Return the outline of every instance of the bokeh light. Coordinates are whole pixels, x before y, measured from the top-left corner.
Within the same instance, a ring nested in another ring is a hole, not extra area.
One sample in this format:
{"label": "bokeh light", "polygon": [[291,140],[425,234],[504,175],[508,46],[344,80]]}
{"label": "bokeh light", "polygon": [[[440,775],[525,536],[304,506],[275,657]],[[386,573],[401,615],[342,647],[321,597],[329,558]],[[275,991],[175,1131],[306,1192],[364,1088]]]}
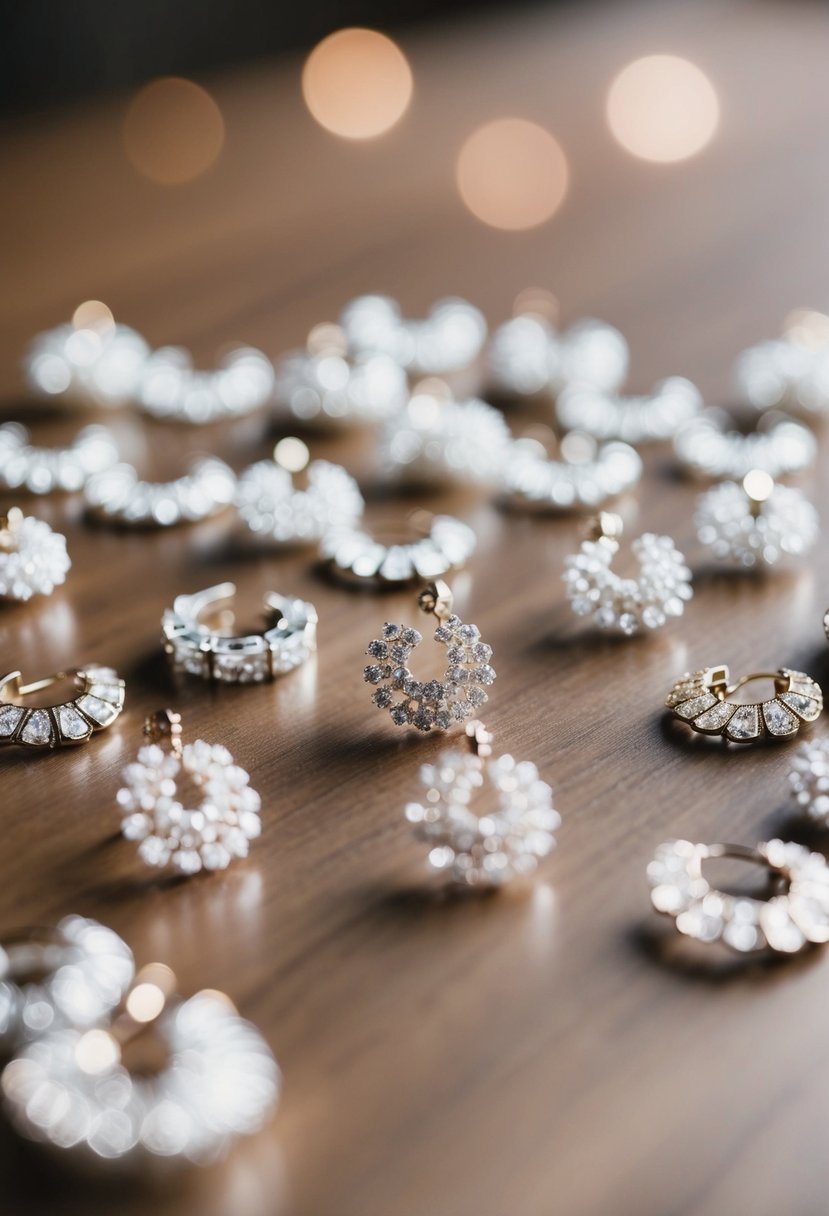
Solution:
{"label": "bokeh light", "polygon": [[557,297],[548,289],[539,287],[529,287],[520,291],[513,302],[513,317],[528,316],[538,318],[554,326],[558,323],[560,312],[560,303]]}
{"label": "bokeh light", "polygon": [[274,446],[274,461],[281,467],[291,473],[298,473],[306,467],[310,458],[310,453],[308,447],[301,439],[292,436],[283,438]]}
{"label": "bokeh light", "polygon": [[689,61],[673,55],[657,54],[638,59],[627,65],[613,80],[608,93],[606,107],[607,118],[611,131],[623,148],[635,156],[649,161],[666,163],[684,160],[701,151],[713,138],[719,123],[719,102],[712,83],[701,69]]}
{"label": "bokeh light", "polygon": [[97,300],[88,300],[78,305],[72,316],[72,327],[77,330],[88,330],[100,333],[111,332],[115,327],[115,320],[111,310],[104,302]]}
{"label": "bokeh light", "polygon": [[319,124],[332,133],[350,139],[370,139],[385,133],[397,123],[408,108],[413,90],[412,73],[405,55],[391,39],[373,29],[349,28],[337,31],[324,39],[312,50],[305,63],[302,76],[302,91],[308,109]]}
{"label": "bokeh light", "polygon": [[177,185],[191,181],[206,172],[216,161],[224,144],[225,128],[220,108],[207,91],[191,81],[176,77],[164,77],[156,80],[143,87],[136,95],[128,108],[123,125],[123,139],[127,156],[137,171],[152,181],[164,185]]}
{"label": "bokeh light", "polygon": [[482,222],[499,229],[518,230],[534,227],[548,220],[559,208],[567,192],[569,174],[566,159],[559,144],[550,132],[533,122],[515,118],[503,118],[486,123],[475,130],[464,143],[458,156],[456,172],[458,189],[467,208]]}
{"label": "bokeh light", "polygon": [[818,350],[829,344],[829,316],[816,310],[810,309],[797,309],[788,315],[784,323],[784,334],[789,340],[797,345],[810,350]]}

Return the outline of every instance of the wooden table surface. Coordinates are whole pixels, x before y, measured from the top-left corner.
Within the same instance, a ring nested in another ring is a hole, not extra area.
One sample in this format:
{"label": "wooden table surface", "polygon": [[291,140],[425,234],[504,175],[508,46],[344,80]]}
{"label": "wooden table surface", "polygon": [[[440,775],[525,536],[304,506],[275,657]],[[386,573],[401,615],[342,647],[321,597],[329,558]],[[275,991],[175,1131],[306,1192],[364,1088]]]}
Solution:
{"label": "wooden table surface", "polygon": [[[127,709],[115,727],[78,750],[0,753],[3,824],[0,931],[80,911],[123,933],[141,963],[160,959],[175,968],[183,991],[219,987],[262,1029],[284,1069],[284,1099],[273,1125],[220,1166],[147,1190],[73,1181],[3,1134],[1,1189],[4,1213],[197,1213],[201,1216],[641,1216],[808,1215],[826,1210],[825,1121],[829,1116],[828,961],[823,951],[772,966],[676,950],[669,926],[650,914],[644,869],[656,844],[672,836],[752,842],[778,833],[804,839],[786,799],[791,746],[739,751],[692,744],[666,726],[660,706],[678,673],[723,660],[739,671],[791,665],[829,679],[822,615],[829,598],[824,548],[789,572],[739,578],[712,571],[693,536],[694,488],[677,478],[667,448],[648,452],[646,481],[625,508],[630,529],[669,531],[695,568],[695,597],[683,619],[641,641],[599,638],[568,612],[559,575],[583,525],[503,513],[480,492],[382,497],[373,486],[370,436],[314,440],[313,453],[339,458],[363,478],[373,524],[421,505],[460,511],[479,531],[479,552],[454,585],[459,608],[494,646],[498,678],[485,716],[500,749],[537,761],[563,817],[558,849],[527,888],[476,900],[435,896],[402,811],[418,789],[418,768],[447,742],[397,731],[371,704],[361,676],[365,647],[385,618],[417,620],[413,594],[354,594],[324,581],[309,554],[256,555],[231,517],[163,533],[127,534],[87,525],[74,498],[37,501],[35,511],[66,532],[74,568],[54,596],[1,612],[2,665],[34,676],[92,659],[117,666],[127,680]],[[403,38],[417,90],[410,113],[389,137],[364,145],[338,140],[316,127],[300,102],[298,61],[267,63],[207,82],[225,117],[228,143],[215,170],[188,186],[164,189],[136,175],[119,138],[125,98],[28,120],[5,128],[0,368],[4,416],[30,419],[45,442],[70,434],[77,422],[42,417],[22,396],[19,356],[33,333],[67,318],[80,299],[99,297],[155,344],[183,342],[205,361],[226,341],[242,338],[276,355],[362,290],[386,290],[415,314],[446,293],[468,296],[497,324],[520,289],[538,283],[557,293],[565,322],[591,314],[620,325],[632,344],[634,389],[672,372],[692,376],[711,402],[728,400],[731,361],[743,346],[775,333],[793,306],[828,306],[829,14],[817,3],[626,3],[512,11]],[[149,873],[117,833],[118,772],[137,750],[144,713],[168,704],[181,710],[188,735],[226,743],[262,794],[264,833],[248,860],[221,874],[181,882]],[[268,687],[222,689],[169,677],[159,649],[159,617],[174,594],[233,578],[247,620],[269,587],[312,599],[321,614],[316,662]],[[505,113],[535,118],[555,131],[570,161],[571,192],[552,223],[522,235],[489,230],[466,213],[454,190],[456,149],[475,124]],[[705,154],[678,166],[652,166],[624,154],[605,131],[602,100],[610,77],[632,57],[665,49],[699,62],[715,84],[722,107],[721,132]],[[142,423],[127,411],[111,419],[125,450],[157,475],[174,475],[190,451],[212,449],[241,469],[274,442],[262,418],[201,431]],[[818,473],[801,481],[827,518],[829,486]]]}

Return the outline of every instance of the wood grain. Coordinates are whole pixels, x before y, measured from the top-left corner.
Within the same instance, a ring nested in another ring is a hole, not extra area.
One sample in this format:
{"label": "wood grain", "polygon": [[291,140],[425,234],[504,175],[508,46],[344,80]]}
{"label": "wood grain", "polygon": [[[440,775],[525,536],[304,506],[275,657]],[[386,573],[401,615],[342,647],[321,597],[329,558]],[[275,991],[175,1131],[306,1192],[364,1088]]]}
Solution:
{"label": "wood grain", "polygon": [[[654,527],[672,534],[694,566],[696,595],[684,618],[650,639],[618,642],[594,636],[563,604],[561,563],[580,537],[579,522],[526,519],[470,492],[430,494],[423,505],[460,511],[479,531],[480,551],[454,585],[460,609],[494,646],[498,676],[486,718],[500,748],[537,761],[564,817],[557,851],[531,888],[477,901],[433,897],[401,811],[441,739],[406,737],[373,708],[361,679],[364,647],[383,620],[414,617],[414,596],[351,594],[324,581],[309,554],[255,555],[231,517],[161,535],[129,535],[87,525],[76,500],[37,502],[36,511],[66,532],[74,565],[65,588],[49,599],[1,612],[2,665],[36,675],[86,660],[113,663],[127,679],[127,708],[116,727],[75,752],[0,754],[3,824],[0,930],[77,911],[100,918],[125,935],[139,959],[169,962],[185,990],[223,988],[265,1033],[285,1070],[284,1102],[273,1127],[217,1168],[158,1188],[72,1181],[6,1136],[2,1141],[4,1211],[19,1213],[198,1213],[202,1216],[548,1216],[814,1213],[825,1208],[824,1146],[829,1068],[825,1024],[829,971],[821,953],[773,967],[727,965],[682,953],[649,913],[644,868],[655,845],[671,835],[744,841],[799,831],[785,800],[790,748],[727,751],[689,740],[666,726],[659,707],[676,674],[718,660],[744,670],[789,664],[829,678],[821,617],[829,598],[825,551],[788,573],[734,578],[710,570],[693,536],[694,488],[677,479],[668,450],[654,449],[642,490],[625,507],[632,533]],[[388,290],[415,313],[444,293],[468,295],[498,323],[519,289],[539,281],[560,295],[565,321],[591,313],[620,325],[632,343],[634,389],[672,372],[691,375],[711,401],[728,400],[730,363],[740,347],[775,332],[792,306],[828,306],[826,254],[829,18],[820,5],[697,1],[678,6],[643,3],[518,11],[408,41],[417,100],[395,134],[364,147],[338,142],[313,126],[298,98],[298,63],[289,60],[208,82],[227,119],[228,145],[217,168],[192,186],[166,191],[136,177],[120,150],[121,101],[19,124],[4,131],[4,290],[0,299],[0,385],[7,417],[30,417],[45,442],[66,437],[75,423],[36,416],[15,371],[28,337],[95,295],[156,342],[184,342],[207,361],[220,343],[240,337],[277,354],[361,290]],[[265,832],[248,861],[225,874],[181,883],[148,875],[117,833],[117,774],[138,746],[144,712],[171,703],[181,710],[188,733],[228,744],[263,796]],[[170,680],[158,644],[160,614],[175,594],[230,578],[239,584],[242,616],[253,620],[262,592],[272,587],[314,600],[321,619],[318,661],[268,688],[233,689]],[[527,234],[497,234],[466,215],[453,189],[453,159],[462,137],[480,120],[515,112],[549,124],[564,145],[573,177],[568,201],[551,225]],[[667,48],[699,62],[717,85],[723,113],[721,134],[706,154],[680,167],[653,167],[624,156],[603,128],[602,98],[611,75],[631,57]],[[127,413],[112,420],[124,448],[159,477],[174,474],[191,450],[211,448],[240,469],[274,443],[261,418],[197,433],[139,422]],[[359,473],[370,497],[369,523],[395,518],[421,500],[377,493],[369,435],[314,443]],[[826,518],[829,499],[821,471],[801,481]]]}

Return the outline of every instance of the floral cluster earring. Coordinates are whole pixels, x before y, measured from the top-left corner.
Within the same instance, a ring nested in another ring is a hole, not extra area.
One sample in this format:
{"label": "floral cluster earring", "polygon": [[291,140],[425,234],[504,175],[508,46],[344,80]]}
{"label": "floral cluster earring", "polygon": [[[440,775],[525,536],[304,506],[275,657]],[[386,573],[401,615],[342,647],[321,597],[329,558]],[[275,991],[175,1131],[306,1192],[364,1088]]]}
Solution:
{"label": "floral cluster earring", "polygon": [[[516,761],[510,754],[492,757],[492,737],[480,721],[469,721],[465,731],[472,750],[468,752],[460,748],[442,753],[434,764],[423,765],[419,774],[426,793],[422,802],[410,802],[405,809],[406,819],[415,826],[418,838],[429,844],[428,863],[434,872],[446,875],[454,882],[467,887],[498,887],[517,877],[528,876],[555,846],[555,832],[562,821],[553,806],[551,787],[540,778],[536,765],[528,761]],[[494,797],[494,806],[478,815],[472,807],[473,800],[484,798],[488,790]]]}
{"label": "floral cluster earring", "polygon": [[[729,741],[739,743],[753,743],[767,736],[774,738],[792,738],[803,724],[813,723],[823,710],[823,696],[820,685],[805,673],[784,668],[774,672],[751,673],[732,682],[727,665],[719,665],[683,675],[675,683],[666,700],[666,707],[696,733],[718,735]],[[742,687],[751,682],[765,679],[774,681],[774,696],[756,703],[739,703],[729,699]]]}
{"label": "floral cluster earring", "polygon": [[815,509],[798,489],[776,484],[767,472],[755,469],[746,474],[741,484],[724,482],[703,494],[697,504],[695,519],[699,541],[711,549],[714,557],[741,568],[776,565],[785,556],[802,556],[815,545],[819,530],[819,519]]}
{"label": "floral cluster earring", "polygon": [[[134,761],[122,771],[123,787],[118,791],[117,801],[122,817],[121,830],[126,839],[139,842],[139,857],[152,868],[170,864],[181,874],[191,875],[203,870],[224,870],[234,859],[247,857],[250,842],[261,834],[261,798],[249,785],[249,774],[236,763],[227,748],[199,740],[183,744],[180,714],[165,709],[147,717],[144,728],[145,742]],[[188,778],[200,801],[194,808],[188,808],[178,787],[181,779]]]}
{"label": "floral cluster earring", "polygon": [[377,707],[387,711],[396,726],[412,725],[420,731],[445,730],[472,717],[488,700],[487,688],[495,681],[496,673],[490,663],[492,648],[482,640],[477,626],[465,623],[452,612],[453,597],[448,585],[439,580],[424,589],[417,600],[421,610],[434,616],[438,623],[433,636],[446,650],[447,665],[443,678],[419,681],[407,666],[412,652],[424,640],[419,631],[404,624],[385,623],[382,637],[370,642],[367,651],[373,662],[364,668],[364,680],[375,688],[371,699]]}
{"label": "floral cluster earring", "polygon": [[639,578],[623,578],[611,569],[611,564],[618,551],[623,522],[619,516],[603,512],[594,523],[590,537],[582,542],[579,553],[566,557],[563,577],[566,584],[566,593],[573,612],[581,616],[590,616],[597,626],[629,636],[662,627],[669,618],[681,616],[688,601],[692,598],[691,573],[682,555],[669,537],[646,533],[634,541],[632,548],[640,567]]}
{"label": "floral cluster earring", "polygon": [[58,586],[64,583],[66,575],[71,566],[64,536],[52,530],[47,523],[32,516],[26,516],[17,508],[12,507],[0,521],[0,598],[24,602],[37,594],[49,595]]}

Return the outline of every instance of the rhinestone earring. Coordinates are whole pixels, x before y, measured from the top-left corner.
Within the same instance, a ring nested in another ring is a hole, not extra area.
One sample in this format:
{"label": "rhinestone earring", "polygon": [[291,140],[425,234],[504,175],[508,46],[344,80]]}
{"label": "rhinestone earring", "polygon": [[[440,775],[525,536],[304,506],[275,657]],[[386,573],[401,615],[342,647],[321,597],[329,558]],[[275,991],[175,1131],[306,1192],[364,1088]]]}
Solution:
{"label": "rhinestone earring", "polygon": [[[774,672],[751,673],[731,683],[729,668],[723,664],[682,676],[674,685],[666,700],[666,705],[674,715],[698,733],[721,736],[727,740],[741,743],[755,742],[766,735],[776,738],[790,738],[798,732],[802,724],[814,722],[823,710],[823,693],[817,682],[804,673],[784,668]],[[752,681],[761,679],[774,680],[775,695],[756,704],[735,703],[728,700],[737,690]]]}
{"label": "rhinestone earring", "polygon": [[[795,843],[773,840],[760,843],[754,848],[730,844],[696,844],[682,839],[661,844],[647,870],[654,910],[672,917],[680,934],[708,943],[720,941],[741,954],[766,949],[791,955],[809,944],[829,942],[829,868],[823,856]],[[712,888],[702,871],[704,861],[721,858],[742,860],[768,868],[771,876],[784,884],[786,890],[766,900],[731,894]]]}
{"label": "rhinestone earring", "polygon": [[578,322],[566,331],[559,332],[543,317],[532,314],[521,314],[503,323],[493,334],[488,353],[488,369],[493,388],[498,392],[521,398],[545,394],[555,397],[570,385],[587,384],[602,392],[612,393],[619,390],[628,373],[629,357],[628,344],[620,331],[601,321],[589,319]]}
{"label": "rhinestone earring", "polygon": [[119,464],[90,478],[84,489],[86,507],[90,514],[101,521],[121,527],[148,528],[165,528],[184,523],[196,523],[211,517],[224,510],[233,503],[236,490],[236,475],[224,462],[214,457],[206,457],[192,461],[187,473],[169,482],[151,482],[140,479],[135,468],[127,463]]}
{"label": "rhinestone earring", "polygon": [[550,459],[546,448],[554,438],[553,433],[544,427],[544,439],[529,436],[518,439],[511,444],[501,472],[506,500],[516,507],[552,512],[594,510],[608,500],[633,488],[641,478],[643,465],[639,454],[627,444],[615,441],[601,444],[585,433],[571,432],[560,440],[558,459]]}
{"label": "rhinestone earring", "polygon": [[[83,668],[56,673],[27,685],[21,684],[21,672],[15,671],[0,678],[0,744],[16,744],[41,748],[83,743],[94,733],[112,725],[122,712],[125,695],[125,684],[113,669],[96,665],[88,665]],[[30,709],[8,702],[6,696],[9,689],[20,698],[42,691],[62,681],[72,681],[76,688],[74,697],[49,706]]]}
{"label": "rhinestone earring", "polygon": [[[175,975],[162,964],[152,964],[140,970],[121,1007],[102,1023],[89,1029],[73,1026],[47,1033],[21,1050],[3,1071],[1,1084],[6,1107],[16,1128],[27,1138],[96,1159],[128,1160],[146,1167],[155,1158],[208,1163],[222,1156],[238,1137],[258,1132],[277,1106],[281,1079],[276,1061],[258,1030],[240,1016],[228,997],[217,991],[202,991],[186,1000],[175,995]],[[153,1035],[163,1054],[162,1067],[149,1074],[131,1071],[123,1059],[124,1049],[141,1036]]]}
{"label": "rhinestone earring", "polygon": [[563,577],[570,606],[576,615],[589,616],[599,628],[618,631],[628,636],[663,626],[669,617],[680,617],[692,596],[691,571],[670,537],[646,533],[633,542],[632,549],[641,569],[638,578],[623,578],[611,569],[611,564],[619,550],[623,524],[619,515],[602,512],[593,523],[589,538],[582,542],[579,553],[566,557]]}
{"label": "rhinestone earring", "polygon": [[816,457],[817,445],[814,433],[806,426],[780,413],[761,414],[757,422],[757,429],[748,433],[735,429],[734,420],[730,413],[721,409],[708,409],[679,431],[674,440],[674,451],[680,468],[690,476],[703,480],[741,480],[753,470],[760,470],[775,478],[795,474],[811,467]]}
{"label": "rhinestone earring", "polygon": [[698,414],[702,406],[702,399],[694,384],[681,377],[671,377],[658,383],[649,395],[624,397],[602,392],[588,384],[575,384],[562,393],[556,402],[556,414],[559,424],[566,430],[581,429],[600,439],[616,439],[635,445],[672,439],[680,429]]}
{"label": "rhinestone earring", "polygon": [[386,296],[369,295],[356,298],[347,305],[340,316],[340,324],[345,334],[349,350],[363,354],[386,354],[413,376],[444,376],[468,368],[480,354],[486,338],[487,324],[483,314],[469,302],[456,297],[436,301],[427,317],[420,319],[404,318],[396,301]]}
{"label": "rhinestone earring", "polygon": [[[428,860],[432,870],[449,876],[453,882],[466,886],[498,887],[517,877],[527,876],[535,870],[540,859],[551,852],[561,820],[553,805],[551,787],[540,779],[536,765],[527,761],[517,762],[510,754],[492,758],[492,738],[480,721],[470,721],[465,730],[472,749],[468,753],[461,748],[440,754],[436,763],[421,766],[420,779],[426,791],[423,803],[409,802],[405,811],[407,820],[415,826],[417,837],[430,845]],[[483,794],[485,786],[495,795],[495,808],[480,816],[471,809],[471,799]]]}
{"label": "rhinestone earring", "polygon": [[320,556],[327,561],[330,571],[348,586],[360,588],[371,586],[382,588],[405,585],[415,580],[434,579],[463,567],[476,548],[477,540],[474,531],[466,524],[452,516],[442,515],[434,516],[425,511],[416,511],[408,518],[412,530],[419,538],[408,542],[383,544],[364,530],[339,526],[331,529],[323,539],[320,548]]}
{"label": "rhinestone earring", "polygon": [[64,536],[52,530],[47,523],[32,516],[25,516],[18,508],[12,507],[5,517],[0,517],[0,598],[24,602],[37,594],[49,595],[58,586],[64,583],[66,575],[71,566]]}
{"label": "rhinestone earring", "polygon": [[31,494],[70,493],[80,491],[92,476],[115,465],[118,459],[118,449],[108,430],[104,426],[92,425],[80,431],[70,445],[64,448],[45,448],[31,445],[27,430],[15,422],[0,425],[0,489],[25,490]]}
{"label": "rhinestone earring", "polygon": [[433,636],[446,650],[447,667],[442,680],[434,679],[424,682],[417,680],[407,665],[412,652],[423,640],[419,631],[403,624],[385,623],[382,637],[369,642],[367,653],[374,661],[364,668],[364,681],[376,687],[371,699],[377,707],[388,711],[394,724],[399,726],[412,725],[422,731],[450,729],[451,724],[467,720],[489,700],[485,689],[495,681],[496,673],[490,663],[492,648],[482,640],[477,626],[465,624],[452,610],[452,594],[446,583],[439,580],[423,590],[417,600],[422,611],[435,616],[438,622]]}
{"label": "rhinestone earring", "polygon": [[[144,728],[145,742],[134,761],[122,771],[123,787],[118,791],[117,802],[122,815],[121,830],[126,839],[139,842],[138,856],[149,866],[162,867],[169,863],[182,874],[225,869],[233,859],[247,857],[250,841],[261,835],[260,797],[249,785],[249,774],[235,763],[229,751],[221,745],[211,745],[200,740],[183,745],[180,714],[165,709],[147,717]],[[177,784],[183,776],[189,779],[201,802],[193,809],[186,808]]]}
{"label": "rhinestone earring", "polygon": [[814,546],[818,537],[819,521],[816,510],[798,489],[775,484],[768,472],[755,469],[746,474],[741,484],[725,482],[706,492],[697,503],[695,518],[699,542],[709,547],[714,556],[737,567],[773,566],[786,556],[802,556]]}

